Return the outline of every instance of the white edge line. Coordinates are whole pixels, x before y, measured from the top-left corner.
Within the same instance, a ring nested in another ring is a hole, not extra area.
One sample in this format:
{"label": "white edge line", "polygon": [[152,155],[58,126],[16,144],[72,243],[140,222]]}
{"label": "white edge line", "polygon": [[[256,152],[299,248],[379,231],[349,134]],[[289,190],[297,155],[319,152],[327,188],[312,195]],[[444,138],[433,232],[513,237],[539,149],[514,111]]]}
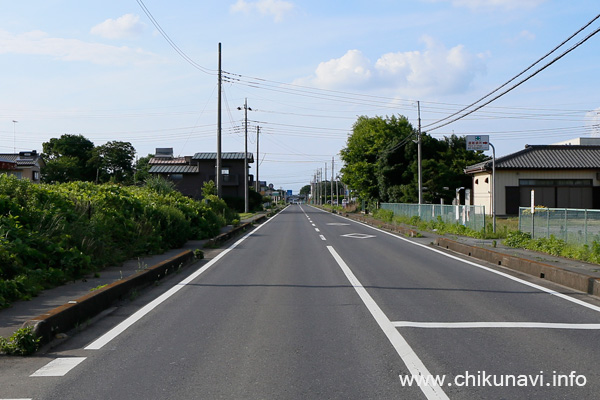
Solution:
{"label": "white edge line", "polygon": [[[359,281],[344,261],[335,250],[332,246],[327,246],[327,248],[340,267],[363,302],[399,355],[411,374],[414,376],[429,376],[431,375],[420,359],[408,343],[379,307]],[[448,399],[448,397],[441,387],[422,385],[420,388],[428,399]]]}
{"label": "white edge line", "polygon": [[257,227],[237,241],[228,248],[220,253],[201,268],[146,305],[83,349],[87,350],[99,350],[108,343],[135,323],[163,302],[172,296],[192,281],[197,278],[216,263],[229,252],[280,214],[281,212],[276,215]]}
{"label": "white edge line", "polygon": [[29,376],[31,377],[58,377],[66,375],[70,371],[86,359],[88,357],[68,357],[64,358],[58,358],[53,360]]}
{"label": "white edge line", "polygon": [[600,313],[600,307],[558,292],[513,276],[476,263],[444,252],[420,243],[415,242],[394,234],[348,218],[336,214],[332,214],[337,216],[383,233],[416,246],[419,246],[430,251],[435,252],[444,256],[476,267],[501,276],[547,293],[577,304]]}
{"label": "white edge line", "polygon": [[560,323],[523,322],[425,322],[403,321],[391,322],[396,327],[423,328],[439,328],[462,329],[470,328],[474,329],[483,328],[523,328],[546,329],[561,329],[584,330],[600,330],[600,324],[582,324]]}

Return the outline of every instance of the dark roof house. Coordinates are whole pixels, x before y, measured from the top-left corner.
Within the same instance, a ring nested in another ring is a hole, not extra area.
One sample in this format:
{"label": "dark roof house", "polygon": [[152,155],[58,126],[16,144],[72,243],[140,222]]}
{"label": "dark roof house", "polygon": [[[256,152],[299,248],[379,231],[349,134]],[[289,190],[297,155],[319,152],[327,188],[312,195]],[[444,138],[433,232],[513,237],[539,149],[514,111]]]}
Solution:
{"label": "dark roof house", "polygon": [[[501,215],[513,215],[518,213],[519,207],[529,207],[531,202],[531,193],[533,189],[535,205],[553,208],[600,208],[600,145],[527,145],[523,150],[497,158],[495,163],[496,173],[496,214]],[[491,211],[491,183],[492,159],[465,168],[465,173],[473,175],[473,204],[486,206],[486,212]]]}
{"label": "dark roof house", "polygon": [[40,183],[41,179],[41,170],[45,165],[44,159],[34,150],[33,151],[23,152],[16,154],[0,154],[0,173],[4,174],[13,175],[20,179],[27,179],[35,183]]}
{"label": "dark roof house", "polygon": [[[195,153],[194,156],[173,157],[171,149],[157,149],[157,155],[149,161],[150,167],[149,173],[159,175],[174,182],[177,189],[185,195],[198,199],[202,198],[201,189],[206,181],[216,181],[216,163],[217,153],[206,152],[202,153]],[[244,152],[222,152],[222,191],[223,197],[244,197]],[[253,154],[248,152],[248,165],[254,162]],[[253,176],[248,174],[249,178],[248,188],[253,186]]]}

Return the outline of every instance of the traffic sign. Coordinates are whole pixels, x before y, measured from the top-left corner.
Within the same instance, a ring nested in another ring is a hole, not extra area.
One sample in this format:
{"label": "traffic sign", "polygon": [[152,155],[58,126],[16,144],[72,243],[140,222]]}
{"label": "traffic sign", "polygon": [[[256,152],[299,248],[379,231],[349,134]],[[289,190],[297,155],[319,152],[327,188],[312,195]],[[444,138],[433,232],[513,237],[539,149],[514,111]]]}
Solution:
{"label": "traffic sign", "polygon": [[489,150],[489,135],[466,135],[466,150],[472,150],[479,151],[477,150],[485,151]]}

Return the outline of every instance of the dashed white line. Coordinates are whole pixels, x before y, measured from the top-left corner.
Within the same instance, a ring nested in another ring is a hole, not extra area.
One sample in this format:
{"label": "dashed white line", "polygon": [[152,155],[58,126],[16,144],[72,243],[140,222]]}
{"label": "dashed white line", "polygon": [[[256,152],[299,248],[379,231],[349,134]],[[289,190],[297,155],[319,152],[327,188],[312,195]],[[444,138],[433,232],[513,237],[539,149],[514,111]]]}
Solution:
{"label": "dashed white line", "polygon": [[43,367],[34,372],[30,377],[60,377],[66,375],[70,370],[74,368],[86,359],[86,357],[71,357],[67,358],[58,358],[50,362]]}
{"label": "dashed white line", "polygon": [[310,224],[314,227],[316,226],[314,223]]}
{"label": "dashed white line", "polygon": [[316,233],[317,232],[320,232],[319,228],[315,228]]}
{"label": "dashed white line", "polygon": [[[399,355],[407,367],[411,375],[416,376],[429,376],[431,375],[423,363],[408,343],[369,294],[344,261],[332,246],[326,246],[365,305],[372,315]],[[419,387],[428,399],[448,399],[448,397],[441,387],[424,385]]]}
{"label": "dashed white line", "polygon": [[324,235],[319,235],[321,239],[321,240],[326,241],[326,237],[325,239]]}
{"label": "dashed white line", "polygon": [[437,329],[442,328],[459,329],[499,328],[523,328],[546,329],[561,329],[584,330],[600,330],[600,324],[581,324],[559,323],[522,322],[425,322],[403,321],[391,322],[396,327],[425,328],[432,328]]}

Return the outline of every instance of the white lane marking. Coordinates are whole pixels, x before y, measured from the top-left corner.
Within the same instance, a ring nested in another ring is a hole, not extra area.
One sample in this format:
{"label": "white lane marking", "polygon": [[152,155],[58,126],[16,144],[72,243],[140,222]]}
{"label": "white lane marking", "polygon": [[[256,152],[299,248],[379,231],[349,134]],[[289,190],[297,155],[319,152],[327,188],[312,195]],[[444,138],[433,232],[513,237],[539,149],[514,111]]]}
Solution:
{"label": "white lane marking", "polygon": [[[469,265],[482,269],[522,284],[539,290],[563,299],[587,308],[595,311],[600,312],[600,307],[555,291],[510,275],[476,263],[468,260],[465,260],[456,256],[446,253],[434,248],[407,239],[377,228],[371,226],[358,221],[350,220],[356,223],[406,242],[416,246],[418,246],[428,250]],[[347,218],[338,215],[334,214],[340,218]]]}
{"label": "white lane marking", "polygon": [[324,235],[319,235],[321,239],[321,240],[326,241],[326,237],[325,239]]}
{"label": "white lane marking", "polygon": [[327,223],[327,225],[332,226],[348,226],[351,224],[345,223]]}
{"label": "white lane marking", "polygon": [[314,223],[310,224],[314,227],[316,226]]}
{"label": "white lane marking", "polygon": [[[407,367],[412,376],[430,376],[430,373],[412,348],[387,317],[359,281],[344,261],[332,246],[326,246],[365,305],[372,315]],[[448,397],[441,387],[437,386],[428,386],[424,385],[419,387],[428,399],[448,399]]]}
{"label": "white lane marking", "polygon": [[316,233],[317,232],[319,232],[321,231],[317,228],[315,228]]}
{"label": "white lane marking", "polygon": [[425,322],[403,321],[391,322],[396,327],[425,328],[433,328],[437,329],[442,328],[461,329],[496,328],[523,328],[546,329],[562,329],[585,330],[600,330],[600,324],[545,323],[537,322]]}
{"label": "white lane marking", "polygon": [[71,370],[84,361],[88,357],[69,357],[67,358],[59,358],[55,359],[39,369],[29,377],[60,377],[65,375]]}
{"label": "white lane marking", "polygon": [[184,287],[202,274],[216,263],[223,257],[249,237],[271,221],[280,214],[283,210],[272,218],[260,225],[233,244],[214,258],[201,268],[148,304],[136,312],[96,340],[83,349],[88,350],[96,350],[100,349],[139,320],[163,302],[172,296]]}

